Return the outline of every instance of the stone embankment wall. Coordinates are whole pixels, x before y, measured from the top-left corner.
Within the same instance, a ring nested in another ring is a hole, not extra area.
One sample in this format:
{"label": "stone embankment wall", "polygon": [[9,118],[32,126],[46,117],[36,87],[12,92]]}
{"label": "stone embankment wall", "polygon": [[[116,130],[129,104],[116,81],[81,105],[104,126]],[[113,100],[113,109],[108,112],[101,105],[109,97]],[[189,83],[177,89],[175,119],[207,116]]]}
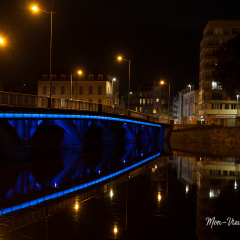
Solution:
{"label": "stone embankment wall", "polygon": [[240,157],[240,128],[238,127],[209,126],[197,125],[174,125],[170,140],[172,149],[174,151],[182,151],[191,153],[198,153],[202,155],[207,154],[205,155],[225,156]]}

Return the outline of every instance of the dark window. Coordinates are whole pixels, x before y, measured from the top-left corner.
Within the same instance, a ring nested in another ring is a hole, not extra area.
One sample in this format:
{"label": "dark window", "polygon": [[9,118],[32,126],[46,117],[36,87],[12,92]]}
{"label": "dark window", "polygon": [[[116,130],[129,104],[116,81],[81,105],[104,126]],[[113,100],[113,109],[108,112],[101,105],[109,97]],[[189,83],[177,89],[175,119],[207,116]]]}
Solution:
{"label": "dark window", "polygon": [[222,93],[212,93],[212,100],[222,100]]}
{"label": "dark window", "polygon": [[46,94],[46,86],[43,86],[43,94]]}
{"label": "dark window", "polygon": [[89,95],[92,95],[93,93],[93,87],[91,86],[89,86]]}
{"label": "dark window", "polygon": [[83,86],[80,86],[79,89],[79,95],[83,95]]}
{"label": "dark window", "polygon": [[65,87],[63,86],[61,86],[61,94],[65,94]]}
{"label": "dark window", "polygon": [[102,86],[98,86],[98,95],[102,95]]}
{"label": "dark window", "polygon": [[54,86],[52,86],[52,94],[55,94],[56,92],[56,87]]}

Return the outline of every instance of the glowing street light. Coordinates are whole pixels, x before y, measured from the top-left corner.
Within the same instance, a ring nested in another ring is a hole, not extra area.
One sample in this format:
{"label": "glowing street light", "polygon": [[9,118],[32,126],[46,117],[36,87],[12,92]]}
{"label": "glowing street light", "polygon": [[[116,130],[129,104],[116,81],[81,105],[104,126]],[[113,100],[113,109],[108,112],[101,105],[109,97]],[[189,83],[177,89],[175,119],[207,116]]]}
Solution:
{"label": "glowing street light", "polygon": [[162,201],[161,200],[161,195],[159,191],[158,196],[158,202]]}
{"label": "glowing street light", "polygon": [[49,77],[50,89],[49,94],[50,92],[50,108],[52,108],[52,37],[53,27],[53,23],[52,16],[54,12],[53,11],[53,0],[52,2],[52,7],[51,11],[46,11],[42,9],[38,8],[38,6],[33,6],[31,7],[32,11],[37,12],[40,10],[44,12],[45,13],[46,13],[50,14],[51,18],[50,17],[51,21],[50,36],[50,62],[49,60],[50,64]]}
{"label": "glowing street light", "polygon": [[129,64],[129,79],[128,94],[128,108],[129,110],[129,106],[130,92],[130,71],[131,63],[131,59],[127,60],[128,59],[123,59],[122,56],[118,56],[117,59],[119,61],[127,61]]}
{"label": "glowing street light", "polygon": [[169,87],[168,102],[168,123],[170,123],[170,81],[168,84],[164,82],[166,81],[162,80],[160,82],[161,85],[168,85]]}
{"label": "glowing street light", "polygon": [[114,197],[112,196],[114,195],[112,190],[110,190],[110,198]]}
{"label": "glowing street light", "polygon": [[4,37],[0,36],[0,47],[2,47],[6,45],[6,39]]}
{"label": "glowing street light", "polygon": [[113,231],[115,236],[118,232],[118,229],[116,225],[115,224]]}
{"label": "glowing street light", "polygon": [[191,85],[189,83],[188,87],[190,88],[190,93],[191,91]]}

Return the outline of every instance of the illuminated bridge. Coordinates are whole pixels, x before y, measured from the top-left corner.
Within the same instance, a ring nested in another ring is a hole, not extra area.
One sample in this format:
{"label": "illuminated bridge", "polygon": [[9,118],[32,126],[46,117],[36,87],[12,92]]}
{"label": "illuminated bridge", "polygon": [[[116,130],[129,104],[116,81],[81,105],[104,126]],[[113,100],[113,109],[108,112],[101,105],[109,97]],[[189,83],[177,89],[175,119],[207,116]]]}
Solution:
{"label": "illuminated bridge", "polygon": [[17,153],[21,152],[25,152],[26,146],[31,147],[50,147],[57,148],[80,149],[83,145],[92,147],[97,144],[110,144],[122,141],[136,142],[145,141],[154,141],[162,144],[164,141],[169,140],[171,132],[171,126],[167,124],[159,123],[158,118],[140,113],[115,107],[79,101],[74,101],[59,99],[52,99],[52,108],[47,108],[48,99],[41,97],[30,95],[17,94],[0,92],[0,153],[7,156],[13,156]]}

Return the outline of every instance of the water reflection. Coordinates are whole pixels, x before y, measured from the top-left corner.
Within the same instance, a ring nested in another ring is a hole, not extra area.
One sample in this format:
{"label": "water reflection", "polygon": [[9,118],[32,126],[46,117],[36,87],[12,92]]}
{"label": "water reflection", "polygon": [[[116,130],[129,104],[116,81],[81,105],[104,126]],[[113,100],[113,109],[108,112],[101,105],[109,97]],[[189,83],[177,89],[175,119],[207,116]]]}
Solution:
{"label": "water reflection", "polygon": [[186,194],[189,194],[190,189],[196,187],[196,232],[198,239],[233,239],[240,235],[240,226],[233,226],[236,224],[240,225],[240,209],[239,205],[240,199],[240,193],[238,186],[240,179],[240,164],[238,160],[230,157],[193,157],[184,157],[174,156],[172,164],[172,168],[176,171],[178,179],[186,186]]}

